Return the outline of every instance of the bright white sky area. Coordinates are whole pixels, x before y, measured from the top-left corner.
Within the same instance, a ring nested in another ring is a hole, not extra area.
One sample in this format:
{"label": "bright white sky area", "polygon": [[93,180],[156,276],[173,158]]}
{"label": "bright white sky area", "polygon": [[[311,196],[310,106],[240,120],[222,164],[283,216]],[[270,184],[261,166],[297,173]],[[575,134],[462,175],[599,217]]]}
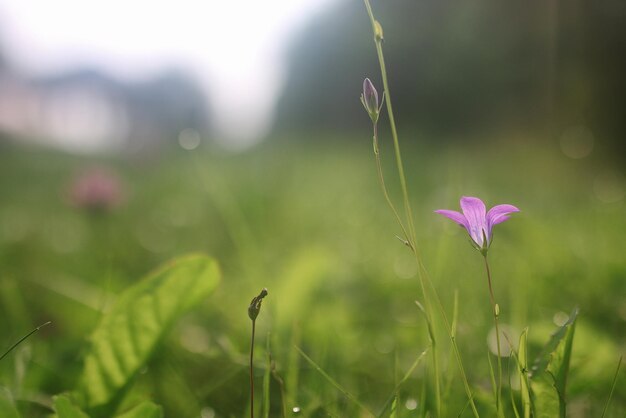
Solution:
{"label": "bright white sky area", "polygon": [[0,0],[0,38],[3,50],[12,66],[31,75],[38,76],[82,66],[96,66],[121,79],[145,78],[165,68],[178,67],[188,71],[204,85],[219,135],[241,143],[251,143],[263,135],[271,122],[272,114],[285,74],[285,49],[293,35],[300,27],[335,0],[179,0],[173,1],[129,0],[88,1],[84,0]]}

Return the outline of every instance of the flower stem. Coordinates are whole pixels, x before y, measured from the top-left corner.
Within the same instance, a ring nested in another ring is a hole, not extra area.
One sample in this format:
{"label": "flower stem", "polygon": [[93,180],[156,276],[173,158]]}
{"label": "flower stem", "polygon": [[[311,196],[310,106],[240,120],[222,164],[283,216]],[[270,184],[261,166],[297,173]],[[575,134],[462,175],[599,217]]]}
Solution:
{"label": "flower stem", "polygon": [[[385,187],[384,191],[385,197],[393,212],[401,226],[406,237],[406,242],[416,258],[416,262],[420,265],[420,261],[416,246],[416,236],[411,207],[408,192],[395,121],[392,104],[392,100],[388,82],[386,68],[382,46],[382,38],[377,32],[377,23],[374,17],[369,0],[364,0],[365,5],[370,19],[375,36],[375,44],[381,72],[386,103],[387,113],[389,118],[394,148],[396,164],[403,197],[404,210],[408,229],[404,227],[396,210],[391,202]],[[433,336],[431,336],[431,343],[433,347],[433,363],[435,379],[436,403],[437,415],[440,416],[441,404],[440,372],[436,347],[436,343]],[[421,273],[419,275],[421,288],[426,308],[426,317],[428,322],[432,325],[432,308],[427,295],[423,277]],[[379,174],[379,179],[384,188],[384,180],[382,180],[382,172],[379,155],[376,153],[377,166]],[[375,129],[375,150],[378,151],[377,134]]]}
{"label": "flower stem", "polygon": [[413,248],[411,241],[411,237],[407,231],[389,195],[384,178],[382,167],[378,142],[378,134],[377,123],[373,123],[373,144],[378,176],[379,182],[384,196],[387,203],[394,215],[402,231],[405,238],[405,241],[410,248]]}
{"label": "flower stem", "polygon": [[499,307],[495,301],[489,265],[486,253],[484,255],[484,261],[487,275],[490,298],[494,320],[496,334],[497,356],[497,368],[498,376],[496,394],[496,407],[498,415],[501,415],[501,397],[502,375],[501,355],[499,323],[498,319],[499,315]]}
{"label": "flower stem", "polygon": [[[426,281],[431,290],[439,308],[448,332],[471,408],[475,417],[479,417],[464,369],[458,347],[442,303],[432,282],[422,262],[417,247],[415,230],[406,182],[393,110],[391,96],[388,83],[386,68],[382,46],[382,30],[373,13],[369,0],[364,0],[374,35],[376,49],[381,72],[387,109],[393,141],[397,168],[403,196],[403,200],[408,231],[404,227],[384,188],[385,197],[392,208],[407,238],[408,245],[415,257],[418,268],[418,274],[425,305],[425,312],[427,320],[432,327],[432,306],[427,294]],[[431,333],[431,343],[433,347],[433,360],[436,396],[437,402],[437,415],[441,417],[441,396],[439,364],[434,333]],[[377,133],[375,133],[375,151],[378,151],[377,142]],[[380,160],[377,154],[377,164],[380,165]],[[382,176],[382,171],[379,166],[379,176]],[[384,180],[380,183],[384,186]]]}
{"label": "flower stem", "polygon": [[254,390],[253,367],[254,346],[255,334],[255,321],[253,318],[252,323],[251,345],[250,352],[250,397],[251,401],[250,408],[250,414],[251,418],[254,418]]}

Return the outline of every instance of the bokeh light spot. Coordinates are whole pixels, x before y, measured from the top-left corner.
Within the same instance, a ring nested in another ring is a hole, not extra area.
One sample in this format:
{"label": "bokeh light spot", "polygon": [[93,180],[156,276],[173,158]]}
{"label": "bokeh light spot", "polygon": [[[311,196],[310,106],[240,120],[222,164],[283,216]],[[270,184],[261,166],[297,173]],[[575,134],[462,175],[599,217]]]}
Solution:
{"label": "bokeh light spot", "polygon": [[405,405],[406,409],[410,410],[414,410],[417,409],[418,404],[417,400],[413,398],[410,398],[406,400]]}
{"label": "bokeh light spot", "polygon": [[200,133],[196,129],[188,128],[181,131],[178,136],[178,140],[179,144],[183,149],[188,150],[193,150],[197,148],[200,144],[202,140]]}
{"label": "bokeh light spot", "polygon": [[581,125],[577,125],[566,129],[561,136],[560,141],[561,151],[568,157],[574,159],[581,159],[587,157],[592,152],[594,144],[594,137],[592,132],[586,127]]}
{"label": "bokeh light spot", "polygon": [[[511,355],[512,348],[516,348],[517,347],[510,347],[509,340],[511,344],[516,344],[518,340],[520,333],[511,326],[507,324],[499,324],[500,338],[500,351],[501,357],[507,357]],[[487,339],[488,347],[492,354],[496,355],[498,354],[496,333],[495,326],[490,329]]]}

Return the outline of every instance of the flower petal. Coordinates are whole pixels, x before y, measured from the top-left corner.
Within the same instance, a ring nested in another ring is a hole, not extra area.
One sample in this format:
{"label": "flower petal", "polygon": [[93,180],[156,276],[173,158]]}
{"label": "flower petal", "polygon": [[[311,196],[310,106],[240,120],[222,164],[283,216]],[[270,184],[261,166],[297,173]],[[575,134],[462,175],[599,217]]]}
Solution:
{"label": "flower petal", "polygon": [[469,232],[467,220],[464,215],[459,212],[451,210],[435,210],[434,212],[442,215],[452,220],[458,224],[466,228]]}
{"label": "flower petal", "polygon": [[483,235],[485,235],[488,244],[490,240],[490,233],[486,219],[486,208],[481,199],[474,197],[464,197],[461,198],[460,203],[464,215],[467,220],[468,224],[467,228],[470,235],[474,242],[480,247],[482,247],[484,242]]}
{"label": "flower petal", "polygon": [[503,222],[509,218],[509,214],[521,211],[518,208],[512,205],[508,204],[502,204],[493,207],[489,211],[486,216],[487,217],[487,221],[489,225],[494,225]]}
{"label": "flower petal", "polygon": [[512,205],[508,204],[500,204],[502,205],[497,205],[490,209],[486,216],[489,233],[491,236],[491,231],[493,226],[497,224],[501,223],[509,219],[511,213],[520,212],[518,208]]}

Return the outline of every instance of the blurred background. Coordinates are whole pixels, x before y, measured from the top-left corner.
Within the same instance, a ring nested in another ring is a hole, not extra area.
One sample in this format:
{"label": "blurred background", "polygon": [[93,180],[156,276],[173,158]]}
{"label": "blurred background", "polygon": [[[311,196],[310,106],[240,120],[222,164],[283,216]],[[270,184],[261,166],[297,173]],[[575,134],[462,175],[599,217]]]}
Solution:
{"label": "blurred background", "polygon": [[[278,372],[287,374],[289,409],[310,417],[330,409],[340,416],[350,415],[344,401],[292,354],[296,342],[357,396],[379,406],[393,387],[394,372],[403,374],[428,339],[413,301],[421,296],[414,266],[395,237],[396,227],[379,190],[371,148],[371,124],[358,99],[365,76],[382,90],[370,24],[361,0],[306,0],[166,2],[0,0],[0,286],[1,344],[6,346],[43,321],[55,322],[0,364],[0,384],[14,391],[26,416],[44,416],[50,396],[73,388],[87,340],[105,303],[164,261],[187,252],[202,251],[219,258],[225,277],[215,297],[174,329],[136,385],[166,408],[166,417],[244,416],[247,401],[245,361],[249,322],[244,310],[264,285],[271,290],[259,322],[261,336],[271,330]],[[471,380],[486,385],[485,341],[491,326],[486,287],[480,263],[461,230],[432,214],[436,208],[458,209],[460,195],[480,195],[488,204],[513,203],[523,212],[497,229],[492,258],[496,290],[505,320],[518,333],[528,325],[535,355],[565,313],[581,307],[570,387],[572,416],[599,416],[626,340],[625,175],[626,139],[626,3],[619,0],[476,1],[394,0],[372,3],[382,27],[391,89],[424,260],[449,310],[456,290],[460,293],[459,339],[468,363],[478,365]],[[382,154],[392,195],[399,196],[385,114],[381,121]],[[401,395],[406,412],[415,409],[425,371],[415,374]],[[624,416],[626,390],[619,384],[608,416]],[[455,388],[457,404],[464,407],[462,388]]]}

